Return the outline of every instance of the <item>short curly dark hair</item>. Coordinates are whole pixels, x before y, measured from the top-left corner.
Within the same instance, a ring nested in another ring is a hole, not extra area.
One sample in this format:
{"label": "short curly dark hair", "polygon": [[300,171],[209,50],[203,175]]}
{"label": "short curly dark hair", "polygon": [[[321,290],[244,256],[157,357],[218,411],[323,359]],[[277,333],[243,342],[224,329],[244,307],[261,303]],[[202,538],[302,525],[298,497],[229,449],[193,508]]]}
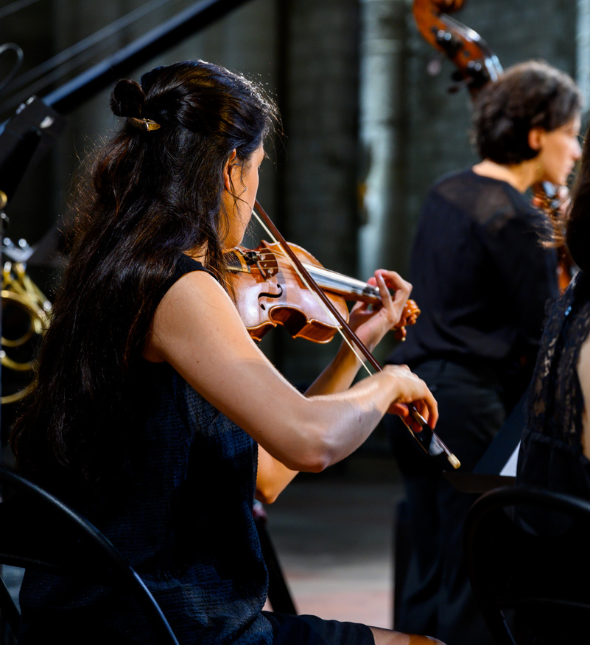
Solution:
{"label": "short curly dark hair", "polygon": [[528,135],[531,128],[538,127],[550,132],[570,122],[581,109],[582,102],[580,93],[571,77],[542,61],[528,61],[509,68],[498,81],[486,84],[477,98],[474,106],[472,140],[482,159],[489,159],[497,163],[509,165],[516,164],[536,157],[538,152],[529,146]]}

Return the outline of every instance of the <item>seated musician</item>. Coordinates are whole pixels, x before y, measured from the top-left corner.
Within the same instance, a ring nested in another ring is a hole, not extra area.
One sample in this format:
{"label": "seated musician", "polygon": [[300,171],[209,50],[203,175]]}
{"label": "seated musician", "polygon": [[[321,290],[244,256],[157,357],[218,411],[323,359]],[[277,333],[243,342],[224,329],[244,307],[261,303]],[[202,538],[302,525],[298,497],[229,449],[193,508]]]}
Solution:
{"label": "seated musician", "polygon": [[[124,119],[121,129],[99,154],[78,213],[78,237],[41,353],[37,385],[13,431],[12,442],[21,471],[79,510],[110,538],[150,587],[181,644],[401,644],[435,642],[427,637],[415,637],[363,625],[263,612],[268,580],[252,515],[253,498],[271,502],[300,470],[317,472],[351,454],[370,434],[385,413],[407,414],[410,402],[434,425],[438,407],[426,385],[407,368],[394,366],[352,385],[360,362],[345,345],[304,397],[275,370],[251,339],[233,304],[223,250],[240,244],[255,202],[264,141],[276,116],[275,108],[255,84],[218,66],[196,60],[157,68],[141,77],[141,85],[126,79],[117,83],[110,100],[113,112]],[[153,643],[144,619],[121,592],[27,570],[21,594],[23,622],[20,644],[44,643],[54,628],[61,644]],[[411,287],[394,272],[378,271],[374,279],[383,305],[372,313],[361,304],[353,314],[353,325],[367,345],[373,348],[400,317]]]}
{"label": "seated musician", "polygon": [[[563,185],[579,157],[580,95],[571,78],[542,62],[528,62],[509,68],[499,80],[488,84],[480,93],[474,107],[473,136],[481,161],[472,167],[443,177],[432,187],[423,206],[412,255],[410,276],[422,313],[407,340],[387,361],[408,364],[429,386],[438,400],[441,419],[436,431],[461,462],[463,470],[471,472],[529,382],[541,334],[546,302],[558,295],[556,252],[540,244],[548,229],[547,217],[532,206],[525,192],[539,181]],[[459,492],[412,453],[414,447],[401,436],[394,447],[405,481],[410,510],[412,554],[395,624],[400,630],[423,630],[454,645],[489,644],[493,643],[472,597],[462,553],[462,533],[464,518],[475,497]]]}

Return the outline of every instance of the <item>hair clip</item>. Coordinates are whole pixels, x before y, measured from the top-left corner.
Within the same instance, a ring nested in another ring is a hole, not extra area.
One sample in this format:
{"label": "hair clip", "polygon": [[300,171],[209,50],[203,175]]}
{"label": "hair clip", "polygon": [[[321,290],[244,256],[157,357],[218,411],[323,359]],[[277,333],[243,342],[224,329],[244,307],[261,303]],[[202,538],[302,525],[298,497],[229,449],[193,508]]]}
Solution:
{"label": "hair clip", "polygon": [[155,130],[160,129],[161,125],[152,120],[144,118],[127,117],[127,122],[133,127],[145,131],[151,131]]}

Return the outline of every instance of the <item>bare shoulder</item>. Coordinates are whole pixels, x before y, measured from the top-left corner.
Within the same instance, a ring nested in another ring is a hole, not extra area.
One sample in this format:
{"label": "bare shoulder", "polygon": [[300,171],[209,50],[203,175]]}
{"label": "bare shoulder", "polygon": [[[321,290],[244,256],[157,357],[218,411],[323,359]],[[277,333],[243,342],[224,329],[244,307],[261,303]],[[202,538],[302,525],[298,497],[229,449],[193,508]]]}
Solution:
{"label": "bare shoulder", "polygon": [[256,440],[287,458],[290,445],[283,452],[279,444],[283,436],[276,431],[278,427],[284,428],[284,414],[293,414],[283,410],[300,410],[306,399],[280,375],[252,340],[228,294],[210,275],[199,271],[183,276],[172,286],[159,305],[154,315],[144,356],[148,361],[168,363],[194,390]]}
{"label": "bare shoulder", "polygon": [[579,378],[585,398],[585,404],[586,402],[586,392],[590,393],[590,334],[582,345],[580,352],[577,368]]}
{"label": "bare shoulder", "polygon": [[590,459],[590,419],[589,415],[590,405],[590,336],[588,336],[584,342],[581,349],[577,369],[578,375],[584,399],[583,428],[583,432],[582,441],[584,454]]}
{"label": "bare shoulder", "polygon": [[184,343],[198,337],[205,339],[213,329],[220,331],[220,327],[229,332],[241,335],[245,330],[233,303],[224,289],[207,271],[192,271],[179,278],[163,297],[155,313],[150,326],[150,335],[144,351],[144,358],[150,361],[159,362],[167,360],[167,351],[171,344]]}
{"label": "bare shoulder", "polygon": [[199,270],[186,273],[173,284],[164,296],[155,314],[155,318],[171,312],[177,314],[185,308],[193,313],[195,302],[202,302],[205,309],[209,303],[215,302],[218,307],[222,302],[234,307],[228,295],[215,278],[208,272]]}

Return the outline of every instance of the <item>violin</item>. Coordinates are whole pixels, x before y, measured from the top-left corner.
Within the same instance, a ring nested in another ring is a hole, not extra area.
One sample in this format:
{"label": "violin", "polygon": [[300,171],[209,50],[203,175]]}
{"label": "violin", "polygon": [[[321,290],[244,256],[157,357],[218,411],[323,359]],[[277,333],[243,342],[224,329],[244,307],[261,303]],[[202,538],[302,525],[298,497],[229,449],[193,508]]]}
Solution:
{"label": "violin", "polygon": [[[279,243],[270,243],[263,240],[256,249],[251,250],[240,246],[226,251],[230,284],[233,291],[236,307],[252,338],[258,341],[272,328],[282,324],[294,338],[302,338],[319,343],[328,343],[341,326],[318,300],[303,280]],[[302,263],[316,283],[347,323],[349,315],[346,301],[362,301],[377,307],[382,303],[378,287],[324,268],[313,255],[298,245],[289,243],[289,247]],[[396,338],[400,340],[406,339],[406,326],[416,323],[420,310],[414,301],[407,300],[399,323],[394,327]]]}
{"label": "violin", "polygon": [[[420,32],[427,42],[453,62],[457,69],[452,78],[457,84],[450,87],[451,91],[456,91],[462,84],[466,85],[472,99],[476,98],[478,91],[488,83],[496,81],[504,72],[498,58],[480,35],[470,28],[447,15],[462,8],[465,0],[414,0],[413,14]],[[549,182],[543,182],[533,187],[533,192],[541,208],[549,218],[557,244],[558,266],[557,275],[561,293],[567,288],[576,270],[575,265],[564,242],[564,221],[561,208],[564,200],[563,192]]]}

